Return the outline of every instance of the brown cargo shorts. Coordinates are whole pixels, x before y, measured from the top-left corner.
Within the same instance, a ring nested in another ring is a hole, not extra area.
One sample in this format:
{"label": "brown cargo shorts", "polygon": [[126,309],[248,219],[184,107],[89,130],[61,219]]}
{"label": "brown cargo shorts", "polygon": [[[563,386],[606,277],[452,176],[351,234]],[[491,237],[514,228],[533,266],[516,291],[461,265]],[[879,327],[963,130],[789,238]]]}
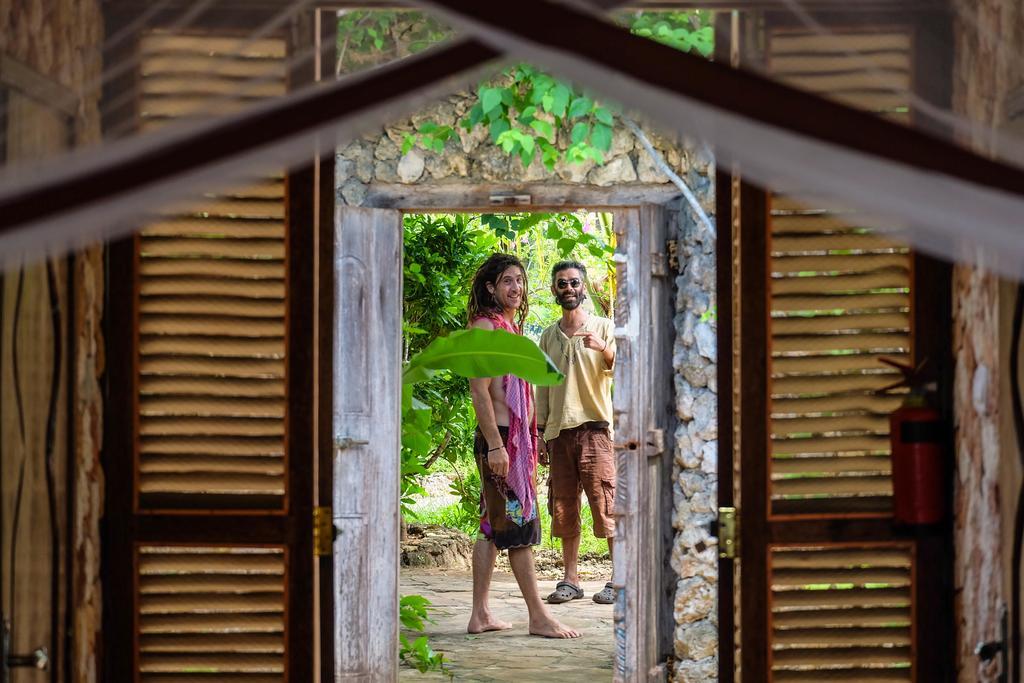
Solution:
{"label": "brown cargo shorts", "polygon": [[597,538],[613,538],[615,534],[614,507],[616,476],[614,449],[606,422],[589,422],[574,428],[561,431],[558,437],[547,443],[550,458],[552,535],[559,538],[573,537],[581,534],[580,505],[580,493],[585,491],[592,512],[594,533]]}

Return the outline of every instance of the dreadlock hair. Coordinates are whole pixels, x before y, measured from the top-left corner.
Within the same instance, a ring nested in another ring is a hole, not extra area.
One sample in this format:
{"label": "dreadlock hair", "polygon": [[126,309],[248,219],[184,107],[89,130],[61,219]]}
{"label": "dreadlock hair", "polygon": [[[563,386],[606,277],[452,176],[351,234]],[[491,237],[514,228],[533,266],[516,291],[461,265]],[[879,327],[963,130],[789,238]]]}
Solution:
{"label": "dreadlock hair", "polygon": [[553,264],[551,271],[551,279],[553,284],[555,280],[558,272],[569,269],[575,269],[580,271],[583,280],[587,281],[587,270],[585,265],[581,262],[577,260],[563,260]]}
{"label": "dreadlock hair", "polygon": [[517,267],[522,272],[524,281],[522,302],[518,310],[516,323],[522,329],[528,310],[528,283],[526,270],[521,261],[513,255],[501,253],[494,253],[477,269],[473,279],[467,309],[470,323],[476,318],[495,313],[502,313],[494,296],[487,288],[487,284],[495,285],[501,274],[511,267]]}

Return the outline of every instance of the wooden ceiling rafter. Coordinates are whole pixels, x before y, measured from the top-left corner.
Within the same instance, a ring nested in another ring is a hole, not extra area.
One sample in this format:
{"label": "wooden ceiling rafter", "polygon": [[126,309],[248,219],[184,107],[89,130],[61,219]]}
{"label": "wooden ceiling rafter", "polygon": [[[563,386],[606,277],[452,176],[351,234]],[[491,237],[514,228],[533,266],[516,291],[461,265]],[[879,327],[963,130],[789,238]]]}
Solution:
{"label": "wooden ceiling rafter", "polygon": [[[571,51],[591,65],[629,78],[654,92],[701,101],[716,109],[796,135],[930,173],[938,173],[978,186],[996,188],[1016,196],[1024,196],[1024,170],[982,157],[953,144],[747,72],[739,71],[632,35],[586,11],[539,0],[523,0],[512,16],[496,5],[465,0],[438,0],[433,6],[516,36],[517,41]],[[500,52],[475,40],[460,40],[380,69],[269,104],[230,119],[214,121],[185,134],[167,138],[119,155],[56,173],[0,195],[0,238],[74,210],[83,211],[101,201],[118,199],[249,152],[255,144],[268,147],[331,125],[352,130],[365,126],[385,108],[403,109],[440,89],[437,83],[468,72],[502,56]],[[72,228],[47,235],[48,240],[71,240],[79,236]],[[610,51],[600,47],[614,43],[622,49]],[[575,26],[567,36],[558,26]],[[59,205],[51,200],[55,195],[63,198]]]}

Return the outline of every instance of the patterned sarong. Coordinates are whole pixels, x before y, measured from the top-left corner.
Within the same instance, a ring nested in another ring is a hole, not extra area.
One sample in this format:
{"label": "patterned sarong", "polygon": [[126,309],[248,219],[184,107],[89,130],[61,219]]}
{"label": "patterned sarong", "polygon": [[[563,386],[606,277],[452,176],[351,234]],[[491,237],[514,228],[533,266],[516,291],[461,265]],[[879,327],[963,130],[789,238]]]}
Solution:
{"label": "patterned sarong", "polygon": [[[480,471],[482,484],[481,503],[481,533],[487,538],[494,540],[499,548],[536,544],[540,542],[540,534],[536,500],[535,472],[537,463],[536,418],[532,415],[533,397],[531,387],[525,380],[510,374],[502,377],[502,383],[509,414],[508,430],[501,429],[509,457],[509,472],[505,478],[492,475],[486,463],[486,443],[482,455],[477,447],[478,460],[482,459]],[[499,498],[487,493],[488,483],[504,503],[504,518],[522,529],[512,535],[522,542],[513,541],[513,545],[498,544],[496,526],[507,526],[494,517],[498,510],[493,509]],[[521,334],[520,330],[501,315],[485,316],[496,328],[515,334]]]}

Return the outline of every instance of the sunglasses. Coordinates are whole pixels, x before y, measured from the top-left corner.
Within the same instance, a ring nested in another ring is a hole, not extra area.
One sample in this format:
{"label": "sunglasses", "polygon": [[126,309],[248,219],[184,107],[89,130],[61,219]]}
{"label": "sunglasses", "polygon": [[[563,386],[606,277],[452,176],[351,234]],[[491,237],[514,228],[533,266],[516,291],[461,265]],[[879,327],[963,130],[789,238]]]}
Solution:
{"label": "sunglasses", "polygon": [[568,287],[577,288],[582,284],[582,280],[578,278],[573,278],[571,279],[558,279],[556,282],[556,287],[559,289],[564,289]]}

